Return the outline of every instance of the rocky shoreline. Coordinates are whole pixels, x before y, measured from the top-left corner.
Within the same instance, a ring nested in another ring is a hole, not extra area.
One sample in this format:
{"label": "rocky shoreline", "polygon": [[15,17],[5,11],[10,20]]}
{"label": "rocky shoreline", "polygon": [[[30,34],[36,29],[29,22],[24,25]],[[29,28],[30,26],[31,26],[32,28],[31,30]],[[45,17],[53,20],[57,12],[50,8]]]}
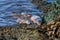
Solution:
{"label": "rocky shoreline", "polygon": [[[34,24],[32,25],[24,23],[25,24],[19,24],[19,26],[14,27],[10,26],[12,27],[0,27],[0,40],[60,40],[60,11],[59,13],[60,9],[59,11],[60,6],[58,5],[60,5],[58,0],[58,3],[56,3],[52,4],[45,1],[44,0],[40,1],[39,0],[39,4],[38,1],[35,0],[33,3],[35,3],[38,7],[38,8],[43,10],[44,14],[44,17],[42,19],[43,23],[42,21],[41,25]],[[41,4],[40,5],[40,3],[41,3]],[[45,3],[45,4],[44,5],[44,3]],[[43,6],[44,6],[44,7],[43,8]]]}

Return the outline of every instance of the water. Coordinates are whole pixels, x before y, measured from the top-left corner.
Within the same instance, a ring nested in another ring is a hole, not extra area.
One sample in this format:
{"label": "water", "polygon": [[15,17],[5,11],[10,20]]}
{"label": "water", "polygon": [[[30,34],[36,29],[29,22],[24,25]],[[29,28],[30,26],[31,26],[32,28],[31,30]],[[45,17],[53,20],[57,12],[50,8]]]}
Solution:
{"label": "water", "polygon": [[57,0],[45,0],[48,2],[52,3]]}
{"label": "water", "polygon": [[[31,3],[31,0],[0,0],[0,26],[14,26],[14,25],[18,25],[18,23],[16,22],[16,18],[13,17],[13,12],[16,12],[17,14],[20,13],[22,11],[23,12],[23,11],[26,11],[26,12],[29,11],[29,13],[31,13],[33,16],[34,14],[38,14],[38,15],[42,16],[42,11],[39,11],[39,9],[37,9],[37,6],[34,4]],[[18,3],[20,6],[18,6]],[[23,10],[23,11],[22,10]]]}

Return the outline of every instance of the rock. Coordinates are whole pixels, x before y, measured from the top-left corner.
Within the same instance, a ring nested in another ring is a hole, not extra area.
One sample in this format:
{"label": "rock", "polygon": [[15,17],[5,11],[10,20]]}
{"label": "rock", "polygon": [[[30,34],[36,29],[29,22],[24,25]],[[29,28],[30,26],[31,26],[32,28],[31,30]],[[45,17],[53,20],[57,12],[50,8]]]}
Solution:
{"label": "rock", "polygon": [[26,12],[23,12],[20,14],[26,18],[28,18],[32,16],[30,13]]}
{"label": "rock", "polygon": [[26,12],[22,12],[21,15],[26,15],[27,13]]}
{"label": "rock", "polygon": [[54,25],[56,23],[53,21],[51,21],[46,24],[48,25]]}
{"label": "rock", "polygon": [[20,24],[30,24],[30,21],[28,20],[18,18],[16,21],[17,22]]}
{"label": "rock", "polygon": [[38,25],[40,25],[42,21],[40,17],[36,15],[34,15],[29,19]]}
{"label": "rock", "polygon": [[60,22],[56,22],[56,24],[54,25],[60,26]]}

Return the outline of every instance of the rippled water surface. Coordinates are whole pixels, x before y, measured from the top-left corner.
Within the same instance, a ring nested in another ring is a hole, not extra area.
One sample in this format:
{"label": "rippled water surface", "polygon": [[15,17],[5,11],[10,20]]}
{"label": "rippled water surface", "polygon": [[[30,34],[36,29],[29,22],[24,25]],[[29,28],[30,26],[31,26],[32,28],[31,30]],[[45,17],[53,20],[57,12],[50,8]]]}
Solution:
{"label": "rippled water surface", "polygon": [[[16,22],[16,18],[14,18],[12,14],[14,14],[11,12],[15,12],[18,13],[22,11],[22,10],[27,12],[27,10],[32,14],[34,14],[39,13],[37,14],[42,13],[36,8],[36,5],[31,3],[31,0],[0,0],[0,26],[8,26],[17,25],[19,23]],[[20,6],[18,6],[19,3]],[[42,14],[40,14],[40,15],[41,15]]]}

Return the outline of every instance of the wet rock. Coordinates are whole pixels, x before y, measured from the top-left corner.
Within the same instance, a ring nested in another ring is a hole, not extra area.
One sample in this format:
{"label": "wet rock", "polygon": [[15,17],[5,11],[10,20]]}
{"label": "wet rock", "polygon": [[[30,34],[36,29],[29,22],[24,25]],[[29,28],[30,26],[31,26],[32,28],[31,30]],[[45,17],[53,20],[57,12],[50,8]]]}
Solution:
{"label": "wet rock", "polygon": [[32,21],[34,21],[32,22],[38,24],[36,25],[41,25],[42,20],[41,19],[40,17],[36,15],[32,15],[31,20]]}
{"label": "wet rock", "polygon": [[18,23],[23,24],[30,24],[30,21],[28,20],[18,18],[17,21]]}
{"label": "wet rock", "polygon": [[[14,14],[16,18],[17,18],[17,22],[21,23],[19,24],[23,23],[30,24],[34,24],[41,25],[42,21],[40,16],[36,15],[32,15],[32,14],[25,12],[27,13],[23,12],[22,11],[21,15]],[[18,17],[16,17],[16,16],[17,16]],[[20,16],[20,17],[19,18],[19,16]]]}

